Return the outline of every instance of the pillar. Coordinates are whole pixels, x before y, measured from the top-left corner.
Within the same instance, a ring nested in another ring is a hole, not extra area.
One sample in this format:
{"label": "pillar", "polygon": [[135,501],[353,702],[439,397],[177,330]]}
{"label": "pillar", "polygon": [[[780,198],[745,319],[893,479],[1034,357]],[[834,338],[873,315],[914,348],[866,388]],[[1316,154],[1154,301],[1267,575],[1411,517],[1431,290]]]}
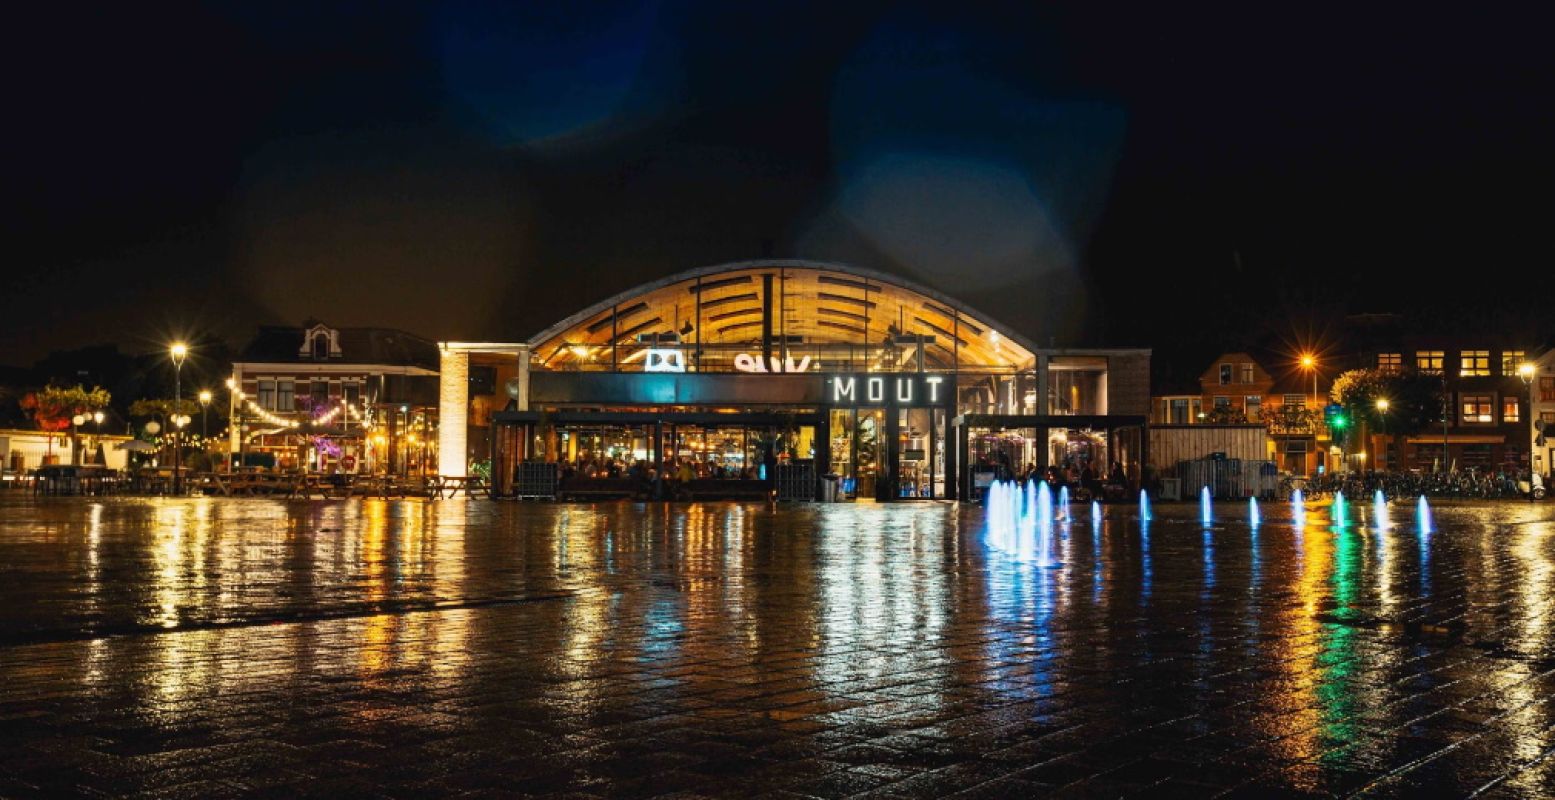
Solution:
{"label": "pillar", "polygon": [[1052,414],[1049,398],[1049,356],[1042,354],[1038,354],[1036,362],[1036,402],[1033,414],[1039,416],[1045,416]]}
{"label": "pillar", "polygon": [[451,349],[445,345],[440,350],[439,387],[439,437],[438,472],[442,475],[464,475],[468,473],[467,460],[467,426],[469,353],[464,351]]}
{"label": "pillar", "polygon": [[243,409],[238,396],[242,390],[243,380],[241,368],[235,366],[229,381],[229,410],[228,419],[229,441],[229,455],[227,460],[230,469],[236,461],[238,466],[242,465],[235,457],[241,454],[242,448],[240,414]]}
{"label": "pillar", "polygon": [[519,345],[516,353],[517,361],[517,391],[514,396],[517,411],[528,411],[530,404],[530,354],[529,345]]}

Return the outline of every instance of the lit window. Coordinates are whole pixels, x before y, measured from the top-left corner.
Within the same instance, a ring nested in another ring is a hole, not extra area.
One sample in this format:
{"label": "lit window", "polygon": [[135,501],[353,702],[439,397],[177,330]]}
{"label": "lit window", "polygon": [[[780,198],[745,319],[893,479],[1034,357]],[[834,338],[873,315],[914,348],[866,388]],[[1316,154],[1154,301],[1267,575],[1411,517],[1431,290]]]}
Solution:
{"label": "lit window", "polygon": [[289,412],[295,410],[295,381],[287,379],[277,381],[277,386],[275,410]]}
{"label": "lit window", "polygon": [[1539,386],[1540,402],[1555,402],[1555,377],[1541,377],[1539,380]]}
{"label": "lit window", "polygon": [[1471,395],[1462,395],[1462,422],[1466,424],[1494,423],[1493,411],[1493,397],[1487,394]]}
{"label": "lit window", "polygon": [[1525,351],[1519,350],[1513,350],[1509,351],[1502,351],[1501,366],[1501,375],[1509,377],[1518,375],[1518,369],[1522,363],[1526,360]]}
{"label": "lit window", "polygon": [[1283,395],[1282,402],[1284,406],[1293,407],[1301,407],[1305,405],[1306,399],[1306,395],[1292,394]]}
{"label": "lit window", "polygon": [[1402,353],[1380,353],[1377,358],[1377,364],[1378,370],[1384,374],[1392,375],[1396,375],[1400,373],[1402,368]]}
{"label": "lit window", "polygon": [[1250,363],[1244,363],[1240,365],[1240,382],[1246,384],[1250,384],[1255,382],[1255,373],[1254,364]]}
{"label": "lit window", "polygon": [[1465,350],[1461,353],[1460,366],[1460,376],[1468,377],[1473,376],[1490,376],[1490,350]]}
{"label": "lit window", "polygon": [[1520,421],[1520,409],[1518,397],[1503,397],[1503,422],[1514,423]]}
{"label": "lit window", "polygon": [[1219,384],[1226,385],[1232,383],[1233,369],[1232,364],[1221,364],[1219,368]]}
{"label": "lit window", "polygon": [[1257,421],[1261,413],[1262,397],[1258,395],[1247,395],[1244,400],[1244,406],[1246,415],[1249,421]]}
{"label": "lit window", "polygon": [[1183,424],[1189,422],[1188,413],[1189,404],[1187,398],[1181,399],[1174,399],[1171,401],[1170,422],[1178,424]]}
{"label": "lit window", "polygon": [[276,382],[273,380],[260,380],[258,383],[258,403],[261,408],[269,410],[274,410],[276,401]]}
{"label": "lit window", "polygon": [[1416,351],[1416,369],[1423,374],[1439,374],[1443,373],[1445,356],[1444,351]]}

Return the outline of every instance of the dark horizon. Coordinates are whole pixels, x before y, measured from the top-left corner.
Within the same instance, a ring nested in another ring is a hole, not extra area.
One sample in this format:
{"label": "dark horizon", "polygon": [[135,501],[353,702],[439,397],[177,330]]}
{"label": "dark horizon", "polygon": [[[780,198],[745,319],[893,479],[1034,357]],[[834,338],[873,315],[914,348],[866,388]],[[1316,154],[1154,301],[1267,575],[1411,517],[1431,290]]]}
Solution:
{"label": "dark horizon", "polygon": [[1555,85],[1536,23],[1522,14],[1404,17],[1375,8],[1277,18],[1260,9],[1140,9],[1124,19],[1088,8],[923,11],[883,5],[763,9],[625,3],[603,10],[385,6],[291,10],[201,6],[96,10],[89,21],[31,8],[15,57],[23,65],[14,164],[16,252],[0,293],[0,363],[31,364],[52,351],[111,341],[129,353],[157,351],[170,338],[209,334],[240,347],[260,324],[293,324],[312,316],[337,325],[399,327],[432,339],[519,339],[612,292],[692,267],[764,257],[838,261],[898,274],[952,294],[1039,343],[1151,346],[1164,362],[1267,341],[1317,342],[1347,312],[1390,311],[1451,326],[1524,329],[1548,338],[1552,243],[1538,232],[1555,210],[1555,114],[1547,102]]}

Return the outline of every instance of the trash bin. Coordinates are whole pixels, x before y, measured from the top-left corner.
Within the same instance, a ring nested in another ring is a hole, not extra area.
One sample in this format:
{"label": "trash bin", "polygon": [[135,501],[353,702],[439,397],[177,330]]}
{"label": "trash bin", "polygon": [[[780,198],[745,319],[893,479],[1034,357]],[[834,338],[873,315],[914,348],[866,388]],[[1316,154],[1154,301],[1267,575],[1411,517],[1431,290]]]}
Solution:
{"label": "trash bin", "polygon": [[820,486],[820,501],[830,503],[839,501],[840,475],[833,473],[829,473],[821,477]]}

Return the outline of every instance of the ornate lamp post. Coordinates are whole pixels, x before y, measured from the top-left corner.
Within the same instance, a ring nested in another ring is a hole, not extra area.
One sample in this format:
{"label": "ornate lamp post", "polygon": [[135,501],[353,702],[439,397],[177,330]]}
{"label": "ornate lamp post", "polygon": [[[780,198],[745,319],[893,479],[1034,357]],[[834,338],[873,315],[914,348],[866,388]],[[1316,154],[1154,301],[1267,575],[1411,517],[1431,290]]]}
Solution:
{"label": "ornate lamp post", "polygon": [[180,495],[182,489],[181,472],[181,432],[182,426],[179,422],[181,406],[181,367],[187,357],[188,347],[182,342],[175,342],[170,348],[170,356],[175,368],[175,400],[173,412],[174,430],[174,466],[173,489],[175,495]]}
{"label": "ornate lamp post", "polygon": [[154,420],[150,420],[145,425],[143,429],[147,435],[154,436],[161,431],[161,424]]}
{"label": "ornate lamp post", "polygon": [[80,454],[80,445],[78,429],[83,426],[87,420],[86,416],[82,414],[76,414],[71,418],[72,428],[71,434],[72,450],[72,464],[79,465],[83,463]]}
{"label": "ornate lamp post", "polygon": [[1529,421],[1530,432],[1528,462],[1530,474],[1530,481],[1533,468],[1534,430],[1533,426],[1534,412],[1534,397],[1533,392],[1534,378],[1538,368],[1533,362],[1524,362],[1518,366],[1518,374],[1528,389],[1528,401],[1526,415]]}
{"label": "ornate lamp post", "polygon": [[[1379,420],[1384,438],[1386,437],[1386,416],[1389,406],[1389,401],[1385,398],[1379,398],[1376,402],[1376,407],[1379,413]],[[1374,452],[1386,452],[1385,445],[1382,449],[1374,448]],[[1377,468],[1378,459],[1373,459],[1373,471]]]}
{"label": "ornate lamp post", "polygon": [[202,444],[208,451],[208,409],[213,399],[213,393],[209,390],[201,390],[198,395],[198,398],[202,408]]}
{"label": "ornate lamp post", "polygon": [[1308,353],[1302,355],[1300,359],[1300,364],[1303,369],[1311,373],[1312,381],[1312,401],[1315,408],[1317,405],[1317,383],[1316,360],[1312,354]]}

